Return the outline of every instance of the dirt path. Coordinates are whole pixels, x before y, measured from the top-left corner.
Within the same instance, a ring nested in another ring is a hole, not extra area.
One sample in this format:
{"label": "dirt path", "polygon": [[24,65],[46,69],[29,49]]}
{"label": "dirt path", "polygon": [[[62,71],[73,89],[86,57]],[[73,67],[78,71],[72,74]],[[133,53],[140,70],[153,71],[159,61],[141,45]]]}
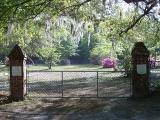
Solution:
{"label": "dirt path", "polygon": [[141,99],[137,100],[123,99],[117,98],[119,99],[68,99],[50,100],[52,99],[44,100],[26,100],[23,102],[16,102],[0,106],[0,119],[3,120],[160,120],[160,98],[158,97],[151,97],[153,98]]}

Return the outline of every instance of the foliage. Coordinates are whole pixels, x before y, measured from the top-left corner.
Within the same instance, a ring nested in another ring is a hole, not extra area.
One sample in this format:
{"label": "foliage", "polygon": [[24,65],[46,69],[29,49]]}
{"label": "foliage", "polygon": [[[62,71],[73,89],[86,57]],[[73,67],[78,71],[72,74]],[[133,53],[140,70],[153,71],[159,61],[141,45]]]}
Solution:
{"label": "foliage", "polygon": [[[117,57],[121,56],[121,60],[124,62],[123,66],[125,70],[129,71],[131,68],[130,60],[131,61],[130,55],[132,46],[135,42],[140,41],[144,42],[154,56],[155,52],[155,48],[159,48],[160,43],[159,38],[160,38],[159,21],[154,21],[150,16],[144,18],[137,22],[136,19],[140,12],[138,12],[134,9],[127,12],[122,12],[123,10],[115,4],[105,4],[106,1],[90,0],[83,1],[79,0],[76,1],[72,0],[67,1],[65,0],[28,0],[24,1],[20,0],[19,1],[11,0],[4,0],[1,2],[0,13],[0,33],[0,53],[1,59],[8,55],[10,50],[15,44],[19,44],[26,52],[28,56],[37,57],[43,60],[47,63],[54,64],[58,63],[62,59],[71,58],[72,56],[76,56],[85,62],[90,61],[95,64],[100,64],[102,59],[109,57]],[[133,22],[132,19],[135,19],[136,25],[129,30],[129,31],[125,29]],[[119,34],[122,30],[127,32],[124,34]]]}
{"label": "foliage", "polygon": [[149,64],[150,68],[155,68],[156,66],[156,62],[154,58],[149,58]]}
{"label": "foliage", "polygon": [[[59,26],[52,27],[53,22],[51,18],[47,18],[47,21],[44,16],[39,20],[30,20],[26,22],[24,26],[20,23],[12,23],[8,25],[7,33],[5,33],[1,36],[5,36],[7,37],[2,37],[0,42],[2,43],[1,46],[2,49],[0,53],[3,58],[8,55],[10,50],[12,49],[15,44],[18,44],[24,49],[28,56],[33,57],[37,57],[41,59],[47,63],[55,64],[59,62],[60,59],[67,58],[75,54],[77,46],[73,40],[70,33],[66,24]],[[9,26],[14,26],[14,29],[10,29],[12,28]],[[50,22],[50,26],[48,26],[48,21]],[[57,25],[59,23],[57,22],[53,24]]]}
{"label": "foliage", "polygon": [[88,40],[86,36],[84,36],[82,40],[81,38],[81,42],[80,40],[76,53],[77,51],[77,56],[76,56],[79,61],[80,59],[80,63],[88,63],[89,62],[90,50],[90,46],[88,46]]}
{"label": "foliage", "polygon": [[122,64],[124,69],[127,73],[128,74],[130,72],[131,68],[131,49],[128,47],[124,48],[124,50],[122,51],[122,55],[123,55],[121,60],[124,62]]}
{"label": "foliage", "polygon": [[40,56],[41,56],[43,60],[45,60],[46,63],[50,63],[51,61],[51,64],[55,64],[59,61],[60,55],[61,54],[57,52],[56,48],[52,47],[42,47],[40,51]]}
{"label": "foliage", "polygon": [[102,64],[103,68],[115,68],[117,65],[117,60],[114,58],[106,58],[102,60]]}
{"label": "foliage", "polygon": [[91,34],[90,39],[88,37],[90,33],[86,33],[82,39],[80,41],[78,45],[77,52],[76,50],[77,55],[75,56],[80,62],[81,63],[89,63],[90,55],[91,50],[94,48],[97,42],[94,36]]}
{"label": "foliage", "polygon": [[98,44],[92,49],[90,57],[91,63],[96,64],[101,64],[101,60],[106,57],[110,56],[109,52],[110,54],[111,45],[105,44]]}
{"label": "foliage", "polygon": [[61,54],[61,59],[65,59],[70,57],[71,56],[76,55],[76,53],[77,45],[70,39],[66,40],[62,40],[60,43],[60,47],[61,46],[59,49],[59,51]]}

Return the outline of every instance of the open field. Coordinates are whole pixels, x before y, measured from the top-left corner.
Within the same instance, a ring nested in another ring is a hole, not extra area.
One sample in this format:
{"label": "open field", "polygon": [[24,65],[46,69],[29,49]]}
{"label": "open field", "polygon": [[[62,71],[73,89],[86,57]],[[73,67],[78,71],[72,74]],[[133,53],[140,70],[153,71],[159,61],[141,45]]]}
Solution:
{"label": "open field", "polygon": [[[60,65],[52,66],[52,69],[48,69],[48,66],[44,64],[36,64],[34,65],[27,65],[27,70],[30,71],[114,71],[113,68],[104,68],[100,65],[86,64],[82,64],[66,65]],[[4,71],[3,72],[10,70],[9,69],[9,67],[7,67],[4,65],[0,65],[0,72]],[[122,70],[121,68],[120,70]]]}
{"label": "open field", "polygon": [[76,64],[78,65],[61,65],[53,66],[51,70],[49,70],[47,65],[30,65],[27,67],[29,71],[34,70],[39,70],[37,71],[41,70],[56,71],[105,71],[103,70],[108,71],[113,71],[113,68],[103,68],[103,67],[99,65],[85,64],[78,64],[80,65]]}

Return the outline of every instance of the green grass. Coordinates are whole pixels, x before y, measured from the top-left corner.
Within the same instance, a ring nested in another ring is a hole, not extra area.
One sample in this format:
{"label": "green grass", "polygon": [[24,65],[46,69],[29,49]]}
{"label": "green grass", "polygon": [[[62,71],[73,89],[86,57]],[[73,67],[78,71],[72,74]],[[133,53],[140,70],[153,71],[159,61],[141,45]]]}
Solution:
{"label": "green grass", "polygon": [[99,65],[85,64],[86,65],[82,64],[84,65],[80,64],[82,65],[60,65],[52,66],[52,68],[53,69],[49,70],[47,65],[35,65],[29,66],[27,67],[29,71],[35,70],[39,71],[37,70],[42,70],[57,71],[113,71],[113,68],[103,68],[103,67]]}

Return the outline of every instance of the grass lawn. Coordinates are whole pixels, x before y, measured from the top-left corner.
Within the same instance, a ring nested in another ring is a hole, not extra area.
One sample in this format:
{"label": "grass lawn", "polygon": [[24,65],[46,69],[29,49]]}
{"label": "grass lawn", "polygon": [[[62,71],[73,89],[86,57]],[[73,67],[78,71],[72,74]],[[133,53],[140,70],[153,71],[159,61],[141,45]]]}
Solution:
{"label": "grass lawn", "polygon": [[98,65],[86,64],[72,65],[61,65],[53,66],[51,70],[49,70],[47,65],[43,65],[39,64],[41,65],[32,65],[27,67],[29,71],[35,70],[39,71],[37,70],[42,70],[57,71],[113,71],[113,68],[103,68],[102,66]]}

